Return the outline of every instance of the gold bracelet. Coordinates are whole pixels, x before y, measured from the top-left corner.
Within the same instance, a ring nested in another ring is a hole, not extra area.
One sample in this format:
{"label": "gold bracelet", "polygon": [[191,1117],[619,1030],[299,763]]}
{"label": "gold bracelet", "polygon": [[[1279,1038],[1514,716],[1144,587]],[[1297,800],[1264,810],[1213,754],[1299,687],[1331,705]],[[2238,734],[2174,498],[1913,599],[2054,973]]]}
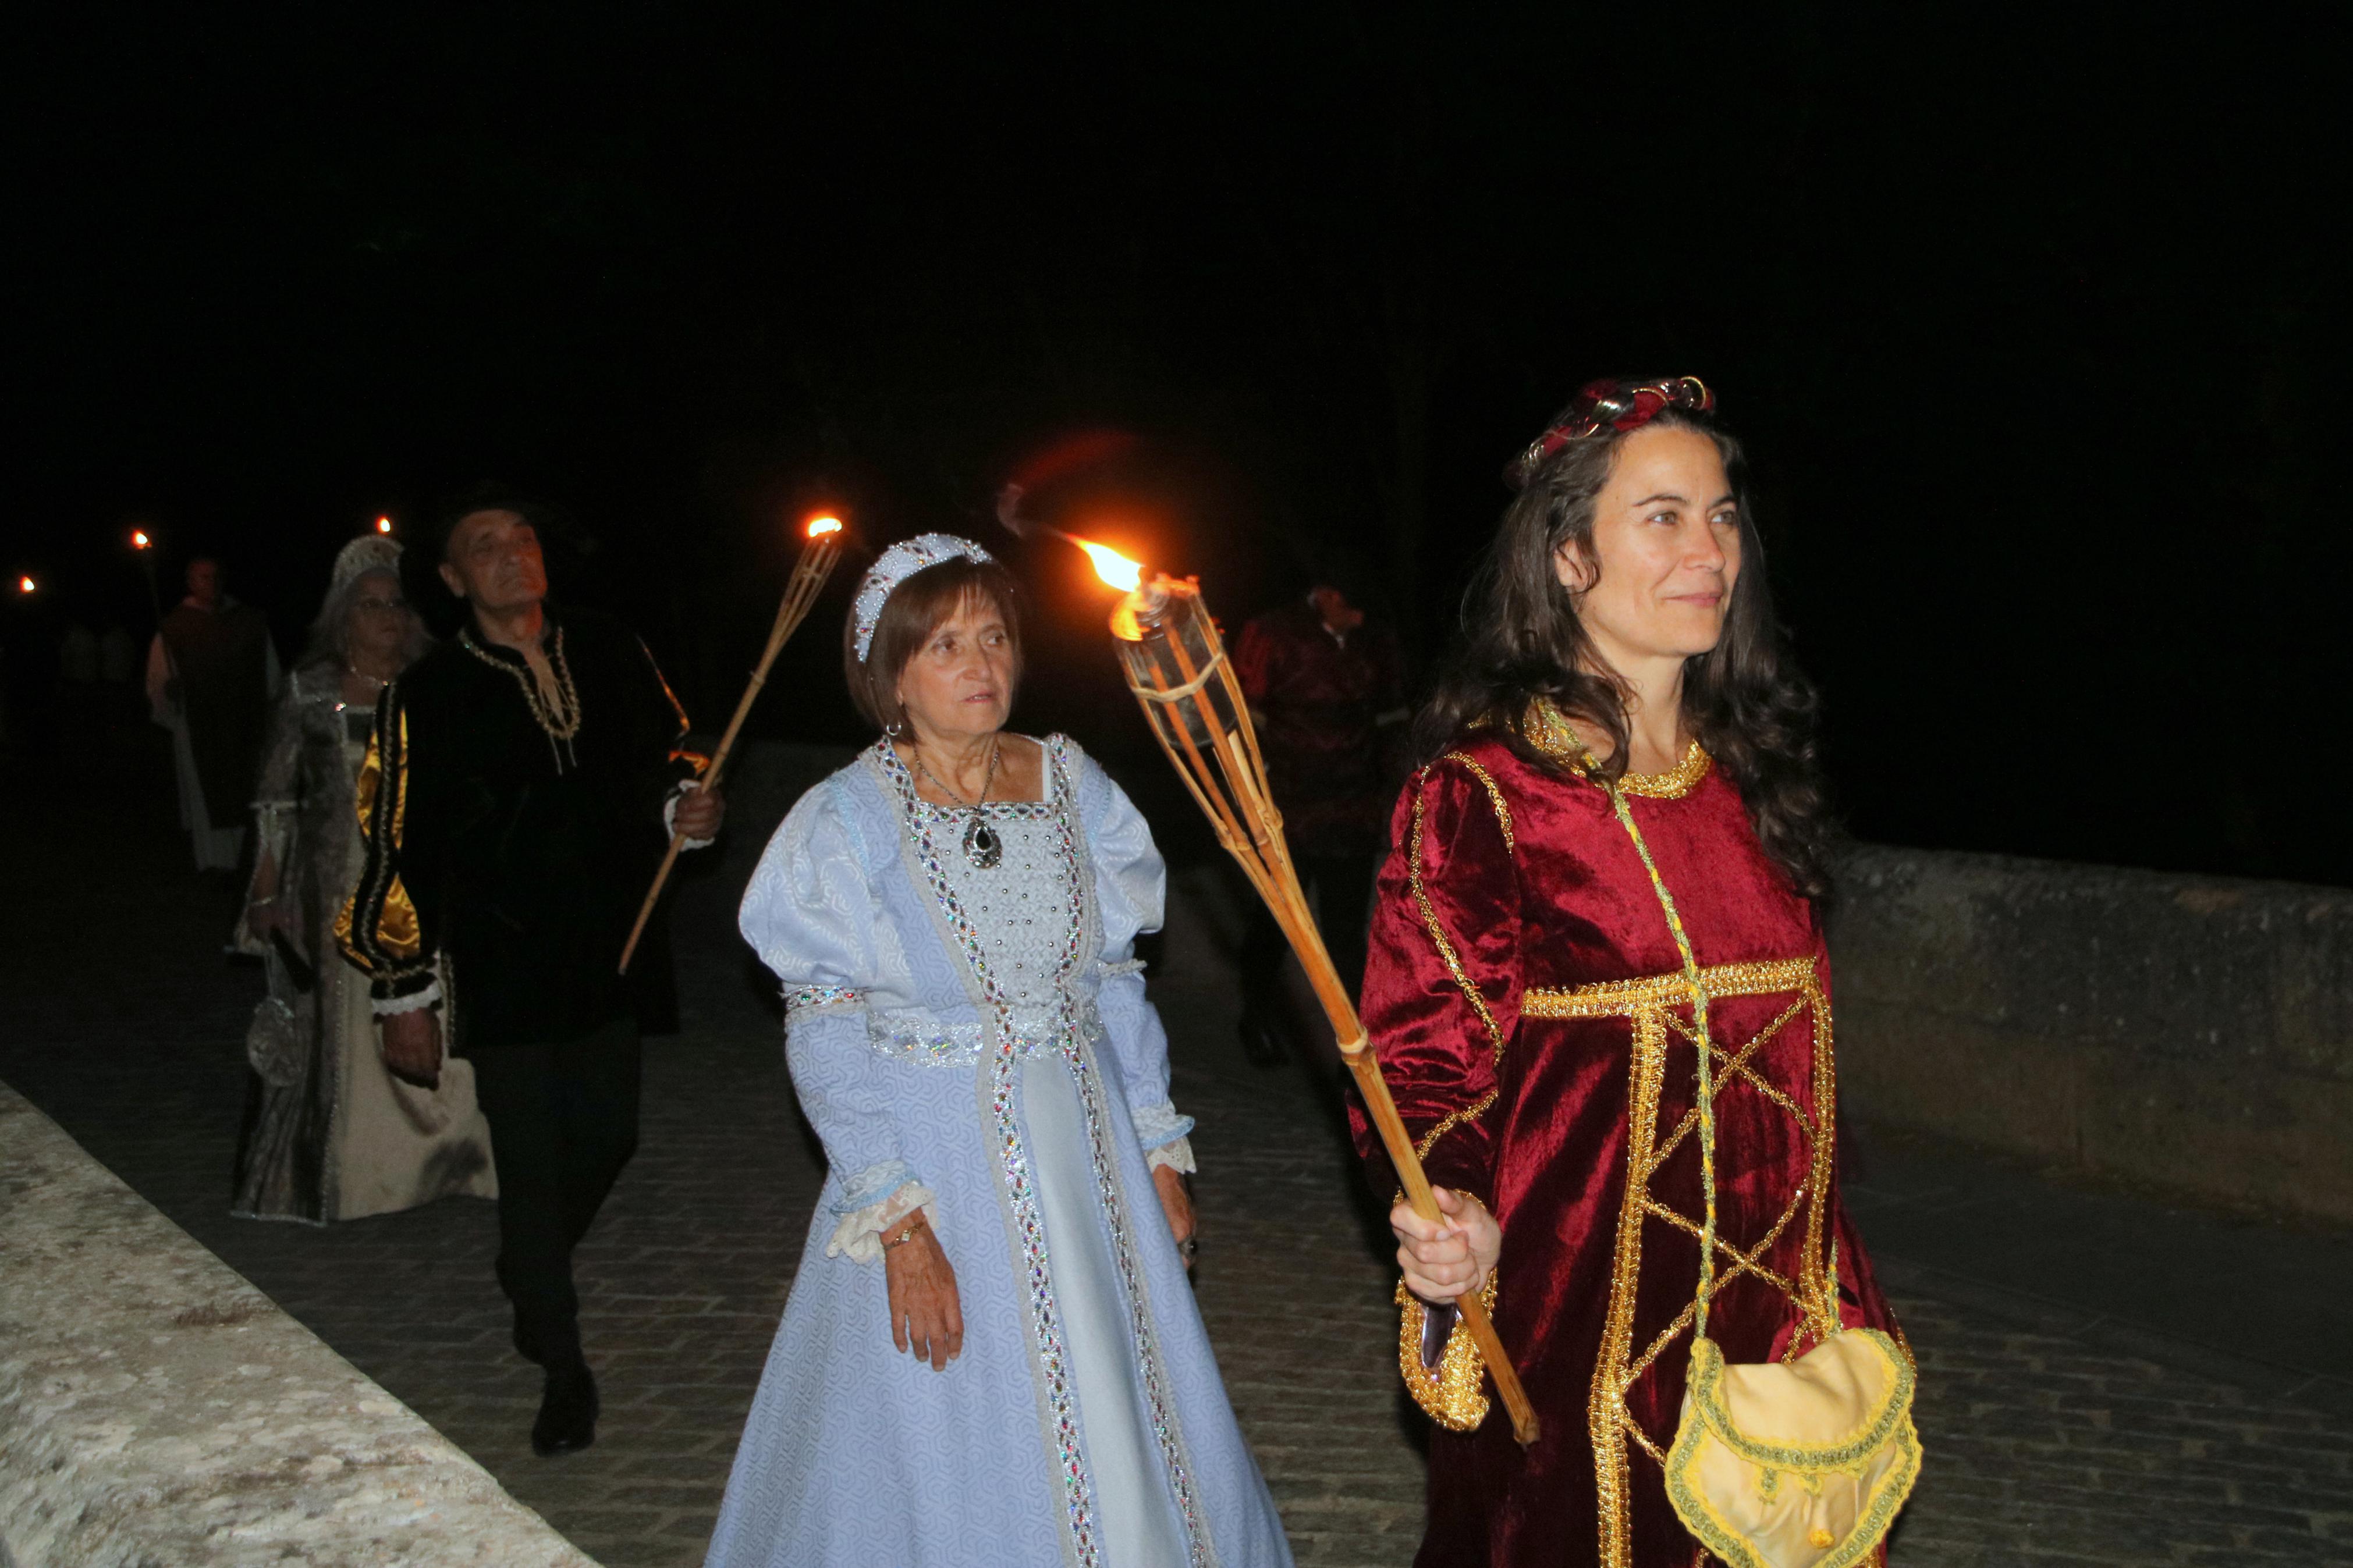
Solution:
{"label": "gold bracelet", "polygon": [[917,1210],[914,1216],[897,1236],[884,1238],[881,1246],[887,1251],[910,1242],[923,1223],[921,1211]]}

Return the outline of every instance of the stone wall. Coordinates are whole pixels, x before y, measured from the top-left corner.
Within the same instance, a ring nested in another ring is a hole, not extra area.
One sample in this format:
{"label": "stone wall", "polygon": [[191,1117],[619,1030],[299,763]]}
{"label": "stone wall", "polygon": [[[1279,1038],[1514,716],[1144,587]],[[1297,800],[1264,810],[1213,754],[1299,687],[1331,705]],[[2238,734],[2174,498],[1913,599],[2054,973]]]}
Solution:
{"label": "stone wall", "polygon": [[13,1090],[0,1083],[0,1568],[219,1568],[246,1564],[372,1565],[480,1564],[504,1568],[595,1568],[595,1563],[505,1492],[488,1473],[146,1203]]}
{"label": "stone wall", "polygon": [[[2252,1205],[2335,1223],[2353,1222],[2353,891],[1865,845],[1841,867],[1841,907],[1834,923],[1835,996],[1843,1105],[1851,1116],[1935,1133],[2096,1175],[2159,1186],[2200,1202]],[[729,784],[733,827],[718,860],[696,872],[745,880],[772,826],[800,792],[853,754],[847,749],[762,743],[744,748]],[[1216,883],[1179,879],[1178,900]]]}
{"label": "stone wall", "polygon": [[2353,1222],[2353,891],[1866,846],[1844,865],[1833,942],[1841,1097],[1848,1113],[2211,1201],[2253,1205],[2334,1223]]}

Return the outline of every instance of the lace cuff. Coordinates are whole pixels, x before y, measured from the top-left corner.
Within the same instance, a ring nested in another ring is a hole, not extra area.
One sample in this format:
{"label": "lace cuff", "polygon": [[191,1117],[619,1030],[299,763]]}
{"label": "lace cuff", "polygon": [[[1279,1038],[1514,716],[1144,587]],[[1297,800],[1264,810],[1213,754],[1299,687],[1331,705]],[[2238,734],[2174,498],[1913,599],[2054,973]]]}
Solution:
{"label": "lace cuff", "polygon": [[905,1181],[882,1199],[843,1215],[833,1231],[825,1253],[828,1258],[846,1256],[858,1264],[878,1263],[882,1258],[881,1233],[919,1208],[935,1230],[940,1223],[934,1193],[916,1181]]}
{"label": "lace cuff", "polygon": [[375,1017],[378,1019],[438,1005],[443,1000],[442,988],[437,976],[420,989],[396,995],[372,998],[372,1007]]}
{"label": "lace cuff", "polygon": [[1148,1151],[1186,1137],[1196,1126],[1194,1119],[1178,1113],[1171,1102],[1165,1100],[1154,1107],[1131,1107],[1131,1115],[1140,1143]]}
{"label": "lace cuff", "polygon": [[893,1158],[875,1163],[843,1179],[839,1199],[832,1206],[832,1212],[842,1215],[868,1207],[886,1198],[903,1184],[914,1182],[916,1178],[903,1161]]}
{"label": "lace cuff", "polygon": [[1187,1137],[1180,1136],[1172,1141],[1151,1149],[1146,1153],[1147,1170],[1166,1166],[1185,1174],[1195,1174],[1198,1167]]}
{"label": "lace cuff", "polygon": [[[702,787],[698,781],[681,781],[673,786],[663,806],[663,825],[666,831],[675,837],[674,817],[678,804],[687,792]],[[689,837],[682,841],[681,847],[684,850],[692,850],[709,847],[715,839]]]}

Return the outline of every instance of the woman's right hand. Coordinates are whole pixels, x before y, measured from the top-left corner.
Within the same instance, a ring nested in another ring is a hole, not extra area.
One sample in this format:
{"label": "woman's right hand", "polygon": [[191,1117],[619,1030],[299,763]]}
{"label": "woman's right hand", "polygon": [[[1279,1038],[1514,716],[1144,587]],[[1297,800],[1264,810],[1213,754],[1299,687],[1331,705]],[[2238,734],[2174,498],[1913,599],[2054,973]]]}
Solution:
{"label": "woman's right hand", "polygon": [[893,1342],[897,1351],[911,1352],[920,1361],[928,1359],[935,1371],[943,1371],[960,1352],[965,1328],[954,1269],[921,1210],[891,1226],[891,1237],[912,1223],[915,1232],[906,1242],[888,1247],[883,1252]]}
{"label": "woman's right hand", "polygon": [[1500,1252],[1501,1235],[1498,1224],[1476,1197],[1435,1186],[1432,1192],[1443,1217],[1439,1223],[1426,1220],[1402,1201],[1388,1215],[1392,1229],[1399,1242],[1398,1256],[1407,1289],[1425,1301],[1440,1305],[1482,1289]]}
{"label": "woman's right hand", "polygon": [[381,1052],[384,1064],[393,1077],[427,1090],[438,1089],[442,1060],[441,1040],[436,1009],[427,1006],[385,1016],[380,1022]]}

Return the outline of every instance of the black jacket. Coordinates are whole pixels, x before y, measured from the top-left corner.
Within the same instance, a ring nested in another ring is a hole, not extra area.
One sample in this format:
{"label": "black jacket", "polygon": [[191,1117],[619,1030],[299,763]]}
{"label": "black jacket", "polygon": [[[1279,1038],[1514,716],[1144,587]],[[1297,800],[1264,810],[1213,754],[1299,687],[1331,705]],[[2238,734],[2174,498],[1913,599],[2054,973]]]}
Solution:
{"label": "black jacket", "polygon": [[357,794],[366,864],[337,931],[349,960],[370,974],[377,999],[419,994],[435,983],[438,955],[449,970],[459,1050],[571,1040],[668,994],[667,952],[659,941],[639,951],[626,984],[617,973],[619,952],[667,843],[662,807],[676,784],[696,773],[702,761],[682,750],[688,720],[642,642],[615,621],[583,611],[550,612],[544,647],[577,692],[580,724],[569,740],[555,739],[535,717],[525,689],[531,678],[522,657],[467,632],[432,650],[383,692]]}

